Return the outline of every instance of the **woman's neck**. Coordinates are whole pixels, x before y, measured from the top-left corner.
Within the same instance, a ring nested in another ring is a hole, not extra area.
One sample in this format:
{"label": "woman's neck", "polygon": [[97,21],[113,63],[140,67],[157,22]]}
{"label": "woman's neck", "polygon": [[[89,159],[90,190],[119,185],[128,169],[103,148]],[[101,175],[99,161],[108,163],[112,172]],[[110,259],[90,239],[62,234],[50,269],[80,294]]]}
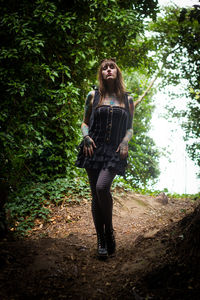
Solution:
{"label": "woman's neck", "polygon": [[106,89],[106,93],[107,95],[111,95],[116,94],[115,87],[115,86],[114,82],[110,82],[107,86]]}

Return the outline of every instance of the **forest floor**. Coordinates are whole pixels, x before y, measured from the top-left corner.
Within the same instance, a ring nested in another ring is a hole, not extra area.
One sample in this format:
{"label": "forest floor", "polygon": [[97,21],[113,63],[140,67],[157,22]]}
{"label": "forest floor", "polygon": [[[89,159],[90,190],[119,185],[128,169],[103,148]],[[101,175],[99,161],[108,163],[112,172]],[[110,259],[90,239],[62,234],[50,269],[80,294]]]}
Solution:
{"label": "forest floor", "polygon": [[0,300],[33,299],[131,299],[135,300],[146,299],[186,299],[191,300],[200,299],[200,284],[191,268],[186,268],[184,264],[180,264],[174,256],[174,251],[172,246],[177,238],[181,242],[184,238],[179,227],[179,221],[192,212],[199,203],[199,200],[193,201],[189,199],[174,199],[170,198],[168,204],[164,205],[159,202],[156,197],[138,194],[130,191],[114,190],[113,224],[114,224],[117,247],[116,254],[104,261],[98,260],[96,256],[96,237],[90,208],[91,202],[85,199],[79,203],[75,202],[70,204],[66,202],[59,206],[52,206],[52,213],[49,222],[43,224],[39,219],[35,221],[35,226],[26,238],[15,240],[7,238],[0,242],[1,265],[0,270]]}

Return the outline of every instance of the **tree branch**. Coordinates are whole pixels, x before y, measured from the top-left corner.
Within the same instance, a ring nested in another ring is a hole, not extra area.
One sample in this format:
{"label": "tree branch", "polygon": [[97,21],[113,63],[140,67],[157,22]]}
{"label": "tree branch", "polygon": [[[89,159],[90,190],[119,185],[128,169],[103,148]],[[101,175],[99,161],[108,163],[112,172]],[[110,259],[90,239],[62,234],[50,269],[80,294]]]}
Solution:
{"label": "tree branch", "polygon": [[152,87],[154,83],[160,74],[162,70],[166,63],[167,57],[172,53],[178,49],[180,47],[176,47],[178,48],[173,49],[173,51],[168,52],[165,56],[164,54],[163,63],[161,67],[155,77],[154,77],[145,91],[134,103],[134,107],[136,108],[136,107],[143,99],[147,94]]}
{"label": "tree branch", "polygon": [[160,72],[160,70],[157,75],[154,77],[145,91],[134,103],[135,109],[136,107],[143,99],[147,94],[153,85],[157,78]]}

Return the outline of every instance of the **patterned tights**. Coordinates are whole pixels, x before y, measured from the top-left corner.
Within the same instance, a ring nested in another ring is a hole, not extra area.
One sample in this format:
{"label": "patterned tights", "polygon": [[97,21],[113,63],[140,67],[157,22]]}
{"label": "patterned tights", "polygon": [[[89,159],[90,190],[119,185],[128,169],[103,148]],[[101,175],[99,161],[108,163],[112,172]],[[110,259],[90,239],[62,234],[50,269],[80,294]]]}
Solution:
{"label": "patterned tights", "polygon": [[97,233],[102,234],[105,232],[110,232],[113,228],[112,224],[112,220],[113,200],[110,191],[111,185],[116,174],[115,169],[102,169],[98,170],[92,169],[86,169],[88,176],[90,184],[92,195],[92,214],[94,223]]}

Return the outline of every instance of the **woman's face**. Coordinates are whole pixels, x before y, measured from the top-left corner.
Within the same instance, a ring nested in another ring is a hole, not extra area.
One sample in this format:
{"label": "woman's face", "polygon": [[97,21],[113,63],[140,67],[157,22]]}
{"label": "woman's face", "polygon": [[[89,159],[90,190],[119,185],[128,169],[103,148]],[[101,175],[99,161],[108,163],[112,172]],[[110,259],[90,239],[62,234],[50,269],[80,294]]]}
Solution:
{"label": "woman's face", "polygon": [[102,66],[102,76],[104,80],[111,80],[111,79],[113,80],[117,78],[117,69],[115,63],[114,63],[111,61],[106,61],[108,62],[104,62]]}

